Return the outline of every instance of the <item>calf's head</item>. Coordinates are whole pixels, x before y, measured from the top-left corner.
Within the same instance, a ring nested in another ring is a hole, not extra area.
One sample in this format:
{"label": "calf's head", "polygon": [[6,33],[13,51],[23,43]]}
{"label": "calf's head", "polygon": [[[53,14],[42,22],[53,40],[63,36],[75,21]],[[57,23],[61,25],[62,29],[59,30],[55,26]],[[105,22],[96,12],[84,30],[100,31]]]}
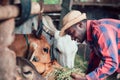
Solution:
{"label": "calf's head", "polygon": [[29,61],[28,60],[21,57],[17,57],[17,64],[18,68],[17,69],[18,75],[17,80],[45,80],[37,71],[34,65]]}
{"label": "calf's head", "polygon": [[30,61],[37,62],[45,63],[49,63],[51,61],[50,56],[50,46],[47,41],[45,37],[41,35],[40,39],[33,39],[30,44],[30,47],[33,51],[32,57],[31,57]]}

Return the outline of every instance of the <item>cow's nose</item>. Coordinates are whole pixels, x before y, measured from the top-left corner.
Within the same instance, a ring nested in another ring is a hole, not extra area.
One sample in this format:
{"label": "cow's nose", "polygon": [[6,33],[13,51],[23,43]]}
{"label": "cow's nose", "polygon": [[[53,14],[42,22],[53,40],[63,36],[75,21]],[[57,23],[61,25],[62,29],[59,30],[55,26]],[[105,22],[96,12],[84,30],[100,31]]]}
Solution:
{"label": "cow's nose", "polygon": [[39,58],[38,58],[35,56],[34,55],[33,61],[38,62],[39,60]]}

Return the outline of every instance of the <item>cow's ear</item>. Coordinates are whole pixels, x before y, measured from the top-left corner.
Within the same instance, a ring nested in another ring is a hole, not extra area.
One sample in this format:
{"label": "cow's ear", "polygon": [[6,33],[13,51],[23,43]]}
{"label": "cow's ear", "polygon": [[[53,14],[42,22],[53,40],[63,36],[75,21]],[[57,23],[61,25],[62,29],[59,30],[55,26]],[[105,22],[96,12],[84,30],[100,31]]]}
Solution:
{"label": "cow's ear", "polygon": [[59,39],[60,37],[60,31],[56,31],[54,35],[55,39]]}

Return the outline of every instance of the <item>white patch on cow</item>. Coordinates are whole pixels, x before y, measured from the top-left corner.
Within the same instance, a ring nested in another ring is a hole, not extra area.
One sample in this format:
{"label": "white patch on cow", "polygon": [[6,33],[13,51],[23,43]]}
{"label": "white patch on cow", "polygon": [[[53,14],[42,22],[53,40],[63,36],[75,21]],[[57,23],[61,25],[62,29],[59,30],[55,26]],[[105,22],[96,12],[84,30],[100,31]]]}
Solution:
{"label": "white patch on cow", "polygon": [[35,49],[39,46],[37,44],[33,42],[32,44],[31,42],[31,46]]}
{"label": "white patch on cow", "polygon": [[[76,54],[78,49],[76,41],[71,40],[71,37],[68,35],[62,36],[64,37],[59,36],[59,32],[61,32],[55,28],[57,27],[55,27],[51,18],[52,17],[50,17],[46,15],[47,16],[43,16],[42,22],[43,20],[44,27],[43,27],[45,31],[48,32],[50,32],[50,34],[54,36],[55,40],[53,41],[54,43],[53,42],[54,46],[53,45],[54,49],[53,52],[54,50],[54,57],[56,58],[60,65],[62,65],[64,67],[68,66],[66,67],[71,68],[75,67],[74,66],[74,64],[75,54]],[[45,30],[50,30],[48,31]],[[56,49],[57,47],[57,51]]]}
{"label": "white patch on cow", "polygon": [[[32,46],[35,51],[38,46],[35,42],[34,42],[30,44],[32,45],[30,46]],[[33,53],[30,59],[30,61],[32,61],[35,55],[35,53]]]}

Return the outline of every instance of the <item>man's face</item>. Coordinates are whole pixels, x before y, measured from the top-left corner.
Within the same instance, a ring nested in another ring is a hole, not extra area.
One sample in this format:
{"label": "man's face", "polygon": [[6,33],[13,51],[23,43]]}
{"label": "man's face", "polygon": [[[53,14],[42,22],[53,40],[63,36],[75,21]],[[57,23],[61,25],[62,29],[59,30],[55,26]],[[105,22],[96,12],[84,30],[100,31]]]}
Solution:
{"label": "man's face", "polygon": [[81,43],[84,41],[85,37],[85,27],[80,23],[78,23],[71,26],[71,27],[66,30],[65,29],[65,33],[71,36],[72,40],[74,40]]}

